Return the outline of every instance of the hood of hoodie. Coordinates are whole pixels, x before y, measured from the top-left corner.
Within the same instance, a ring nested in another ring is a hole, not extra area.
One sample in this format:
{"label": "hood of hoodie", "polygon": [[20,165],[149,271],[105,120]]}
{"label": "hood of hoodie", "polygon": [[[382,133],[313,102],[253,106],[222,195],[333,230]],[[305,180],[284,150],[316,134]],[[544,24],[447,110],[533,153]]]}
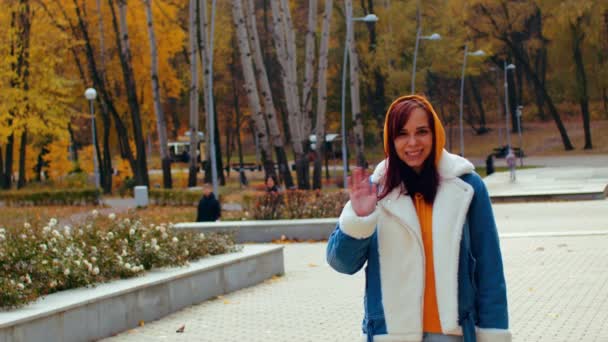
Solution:
{"label": "hood of hoodie", "polygon": [[433,115],[434,137],[435,166],[438,170],[440,177],[445,179],[448,178],[458,177],[462,175],[473,171],[474,167],[469,161],[457,155],[451,154],[444,149],[446,138],[445,131],[440,119],[430,103],[425,97],[418,95],[406,95],[398,98],[392,103],[387,111],[385,118],[384,133],[384,151],[387,158],[378,164],[372,176],[372,181],[378,183],[384,175],[386,171],[386,164],[388,161],[388,152],[389,144],[393,142],[388,141],[388,123],[390,119],[390,113],[395,105],[406,100],[413,100]]}

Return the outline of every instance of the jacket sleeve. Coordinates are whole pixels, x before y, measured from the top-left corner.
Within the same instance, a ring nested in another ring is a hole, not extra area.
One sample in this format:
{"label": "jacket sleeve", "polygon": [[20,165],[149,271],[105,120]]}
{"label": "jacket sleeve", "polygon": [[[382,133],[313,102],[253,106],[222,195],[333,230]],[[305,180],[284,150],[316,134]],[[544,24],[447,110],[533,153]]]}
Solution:
{"label": "jacket sleeve", "polygon": [[511,335],[508,329],[508,318],[507,293],[498,234],[489,196],[485,185],[480,177],[476,174],[471,174],[471,183],[475,191],[469,210],[468,217],[471,233],[471,251],[476,261],[475,274],[476,294],[477,330],[477,336],[480,342],[489,341],[496,342],[511,341]]}
{"label": "jacket sleeve", "polygon": [[221,205],[218,199],[215,203],[215,208],[216,206],[215,213],[215,220],[213,221],[216,221],[221,218]]}
{"label": "jacket sleeve", "polygon": [[362,217],[357,216],[352,208],[350,200],[345,206],[339,219],[338,226],[329,238],[326,254],[327,261],[332,268],[341,273],[349,274],[353,274],[360,270],[366,262],[368,254],[368,250],[372,236],[375,232],[378,213],[376,209],[370,216]]}

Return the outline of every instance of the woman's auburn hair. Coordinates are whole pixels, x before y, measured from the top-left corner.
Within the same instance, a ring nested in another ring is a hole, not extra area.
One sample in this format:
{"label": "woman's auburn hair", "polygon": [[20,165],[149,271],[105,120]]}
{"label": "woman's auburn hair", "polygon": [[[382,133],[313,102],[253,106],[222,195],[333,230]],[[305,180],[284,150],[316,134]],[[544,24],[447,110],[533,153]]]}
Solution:
{"label": "woman's auburn hair", "polygon": [[[386,171],[380,194],[378,200],[385,198],[394,188],[403,186],[412,199],[415,193],[420,193],[424,198],[427,203],[432,203],[435,197],[439,183],[439,178],[437,168],[435,164],[436,144],[436,135],[432,108],[427,108],[427,104],[414,98],[406,98],[392,105],[387,115],[384,133],[386,137],[385,142],[388,145],[385,151],[387,159],[386,166]],[[431,152],[425,161],[421,172],[418,175],[412,168],[402,161],[397,153],[394,142],[405,124],[407,123],[410,118],[412,113],[416,108],[420,108],[426,113],[429,127],[432,133],[433,139]]]}

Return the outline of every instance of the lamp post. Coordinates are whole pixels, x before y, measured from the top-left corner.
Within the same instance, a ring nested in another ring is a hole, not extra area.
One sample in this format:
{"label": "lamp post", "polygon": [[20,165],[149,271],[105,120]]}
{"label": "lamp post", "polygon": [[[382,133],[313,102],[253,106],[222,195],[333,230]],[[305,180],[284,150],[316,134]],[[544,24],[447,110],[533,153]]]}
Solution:
{"label": "lamp post", "polygon": [[519,139],[520,157],[520,166],[523,167],[523,148],[522,133],[521,126],[522,114],[523,106],[519,105],[517,108],[516,114]]}
{"label": "lamp post", "polygon": [[349,43],[348,37],[351,35],[352,23],[349,21],[376,22],[380,19],[374,14],[368,14],[364,17],[350,18],[347,17],[346,25],[347,29],[344,47],[342,74],[341,110],[341,120],[342,150],[343,172],[343,184],[344,188],[347,188],[347,165],[348,161],[346,147],[346,139],[345,116],[345,105],[346,73],[348,59]]}
{"label": "lamp post", "polygon": [[508,101],[508,83],[507,74],[508,70],[513,70],[517,67],[513,64],[507,65],[506,59],[504,62],[504,80],[505,102],[505,124],[506,122],[505,132],[507,139],[507,154],[509,149],[511,149],[511,139],[509,125],[510,127],[510,117]]}
{"label": "lamp post", "polygon": [[419,27],[416,34],[415,47],[413,61],[413,66],[411,82],[411,94],[414,94],[415,88],[416,66],[418,49],[420,40],[432,40],[430,41],[440,40],[441,38],[440,34],[436,33],[434,33],[429,36],[421,36],[421,27]]}
{"label": "lamp post", "polygon": [[86,89],[84,94],[86,99],[89,100],[91,117],[92,127],[92,135],[93,151],[94,173],[95,183],[95,187],[98,188],[100,184],[98,164],[97,155],[96,131],[96,127],[94,111],[94,101],[97,96],[97,91],[93,88]]}
{"label": "lamp post", "polygon": [[468,46],[469,45],[465,44],[464,49],[464,53],[462,71],[460,90],[459,120],[460,145],[460,155],[464,158],[464,143],[463,120],[463,108],[464,86],[465,76],[467,57],[470,56],[478,57],[486,55],[483,50],[478,50],[474,52],[468,52]]}

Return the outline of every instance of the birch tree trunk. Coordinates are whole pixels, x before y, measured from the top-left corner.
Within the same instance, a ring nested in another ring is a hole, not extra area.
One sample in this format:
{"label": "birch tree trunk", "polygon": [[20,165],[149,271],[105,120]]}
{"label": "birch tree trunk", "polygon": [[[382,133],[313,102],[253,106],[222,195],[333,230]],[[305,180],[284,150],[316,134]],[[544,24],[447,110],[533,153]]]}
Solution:
{"label": "birch tree trunk", "polygon": [[151,59],[151,68],[152,92],[157,124],[157,131],[159,138],[160,151],[163,175],[163,187],[167,189],[172,188],[171,167],[171,162],[168,151],[166,125],[166,121],[161,104],[161,99],[159,83],[158,68],[158,54],[153,23],[153,17],[150,0],[143,0],[144,2],[146,13],[150,47]]}
{"label": "birch tree trunk", "polygon": [[352,4],[352,0],[345,0],[345,4],[347,25],[347,43],[349,47],[350,71],[350,87],[351,105],[355,143],[355,153],[358,166],[367,166],[364,154],[364,142],[363,119],[360,107],[359,82],[358,74],[359,72],[359,66],[354,37],[354,32],[352,19],[353,17]]}
{"label": "birch tree trunk", "polygon": [[149,181],[147,169],[146,153],[145,142],[143,136],[139,105],[137,95],[131,56],[127,22],[127,0],[118,0],[118,5],[120,25],[116,24],[116,18],[113,4],[113,0],[109,0],[112,14],[115,31],[117,35],[117,45],[120,46],[120,60],[127,94],[129,109],[131,115],[135,145],[136,145],[136,160],[135,158],[136,167],[135,180],[137,185],[149,185]]}
{"label": "birch tree trunk", "polygon": [[299,98],[297,86],[295,34],[292,24],[287,1],[281,0],[281,2],[277,1],[271,1],[273,28],[273,36],[281,69],[281,73],[288,115],[289,130],[291,134],[292,144],[294,150],[296,161],[296,171],[299,189],[310,189],[308,171],[308,165],[304,148],[307,144],[304,134],[303,127],[307,125],[303,121],[307,118],[304,118],[301,112],[301,104]]}
{"label": "birch tree trunk", "polygon": [[245,88],[256,129],[256,135],[259,141],[260,146],[261,158],[265,171],[266,175],[274,173],[274,163],[272,160],[272,156],[268,139],[267,130],[264,118],[264,114],[260,104],[257,86],[254,73],[251,53],[247,36],[247,30],[245,23],[243,11],[242,0],[232,0],[232,8],[233,20],[237,34],[237,44],[239,49],[242,68],[245,84]]}
{"label": "birch tree trunk", "polygon": [[[241,139],[241,115],[239,103],[239,98],[237,84],[237,74],[236,67],[238,55],[237,49],[233,49],[231,56],[231,61],[228,65],[231,77],[231,81],[235,114],[236,118],[235,129],[235,133],[237,142],[239,162],[239,187],[246,186],[248,182],[243,168],[243,159]],[[234,32],[231,40],[232,46],[236,45],[236,38]],[[230,167],[230,163],[228,163],[228,167]]]}
{"label": "birch tree trunk", "polygon": [[309,0],[307,28],[305,40],[305,67],[301,102],[302,100],[301,111],[304,117],[311,119],[304,120],[304,124],[308,124],[308,126],[304,126],[303,130],[307,139],[311,131],[312,109],[312,89],[314,81],[314,67],[315,41],[315,37],[317,13],[317,0]]}
{"label": "birch tree trunk", "polygon": [[225,180],[223,172],[222,163],[219,133],[217,126],[217,118],[214,97],[212,93],[213,87],[213,40],[214,36],[216,0],[212,0],[211,9],[211,21],[210,26],[207,17],[206,0],[199,1],[199,7],[201,11],[199,23],[201,27],[199,31],[199,35],[203,42],[203,48],[200,50],[204,60],[202,63],[203,73],[203,82],[205,104],[207,136],[207,161],[205,169],[205,182],[213,182],[214,193],[218,193],[218,174],[221,185],[225,185]]}
{"label": "birch tree trunk", "polygon": [[315,126],[316,142],[316,158],[314,163],[313,180],[313,189],[320,189],[322,186],[322,161],[325,155],[325,119],[327,99],[327,72],[330,28],[330,22],[333,6],[333,0],[325,0],[325,8],[322,20],[322,28],[319,55],[318,74],[317,103],[317,109]]}
{"label": "birch tree trunk", "polygon": [[253,0],[246,0],[245,12],[245,16],[251,44],[250,47],[255,63],[255,72],[261,88],[261,93],[264,104],[264,111],[269,130],[270,138],[275,151],[280,177],[283,181],[287,189],[293,188],[293,181],[289,167],[284,147],[284,141],[281,133],[274,103],[266,69],[262,55],[260,42],[256,24],[255,8]]}
{"label": "birch tree trunk", "polygon": [[193,188],[197,183],[197,161],[196,154],[198,150],[198,132],[199,128],[198,93],[198,69],[197,48],[196,10],[197,6],[197,0],[190,0],[189,5],[189,54],[191,81],[190,80],[189,99],[190,112],[189,114],[190,136],[190,160],[188,186]]}

